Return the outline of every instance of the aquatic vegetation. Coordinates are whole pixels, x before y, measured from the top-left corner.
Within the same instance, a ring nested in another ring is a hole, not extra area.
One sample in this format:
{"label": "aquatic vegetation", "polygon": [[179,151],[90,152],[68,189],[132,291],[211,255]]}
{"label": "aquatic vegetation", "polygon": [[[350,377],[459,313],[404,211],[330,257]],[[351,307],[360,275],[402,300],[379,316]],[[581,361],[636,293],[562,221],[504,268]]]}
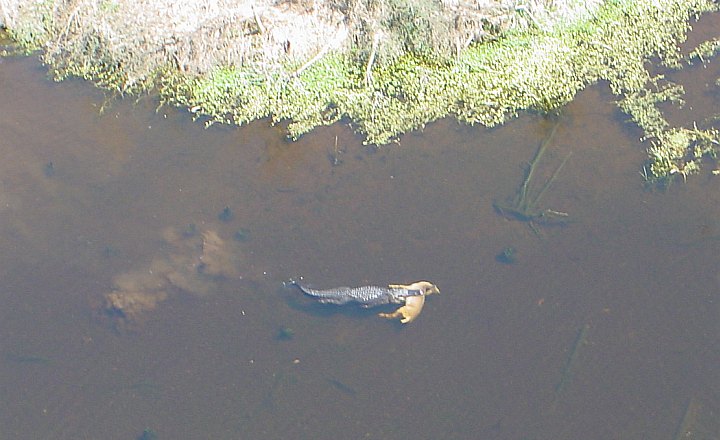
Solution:
{"label": "aquatic vegetation", "polygon": [[231,221],[234,217],[234,213],[233,212],[229,206],[226,206],[218,215],[218,219],[223,222],[227,222]]}
{"label": "aquatic vegetation", "polygon": [[326,382],[338,391],[348,396],[353,397],[357,395],[358,393],[356,389],[348,385],[344,382],[336,379],[330,378],[326,378]]}
{"label": "aquatic vegetation", "polygon": [[[330,53],[297,77],[288,82],[281,76],[264,76],[249,69],[222,69],[207,78],[174,78],[167,83],[170,101],[196,109],[201,113],[211,115],[211,121],[244,123],[257,118],[270,116],[276,121],[290,119],[290,137],[296,138],[317,125],[333,123],[346,116],[366,137],[367,144],[386,144],[407,130],[421,129],[429,122],[451,114],[466,123],[493,126],[504,122],[519,110],[531,108],[547,111],[557,108],[570,101],[579,90],[600,80],[607,80],[613,93],[619,97],[619,105],[646,131],[646,138],[659,145],[668,143],[672,136],[663,133],[668,127],[657,105],[663,102],[682,103],[683,89],[677,85],[657,86],[661,77],[652,78],[645,64],[648,57],[657,56],[666,66],[679,66],[683,60],[676,43],[686,36],[689,16],[718,7],[707,1],[669,1],[661,6],[643,2],[608,2],[594,16],[566,27],[544,32],[530,29],[507,38],[469,47],[451,61],[442,62],[413,54],[396,57],[393,62],[373,68],[371,85],[360,87],[367,73],[339,53]],[[695,161],[686,168],[678,149],[668,146],[648,149],[649,160],[656,165],[645,167],[649,179],[661,179],[676,174],[687,175],[699,161]],[[717,42],[707,42],[692,53],[705,60],[717,53]],[[537,218],[541,211],[516,206],[514,210],[520,217]],[[657,158],[675,163],[662,165]],[[549,210],[542,215],[554,215]]]}
{"label": "aquatic vegetation", "polygon": [[199,232],[197,225],[193,223],[189,223],[191,224],[186,225],[185,229],[181,232],[183,238],[190,238],[196,236]]}
{"label": "aquatic vegetation", "polygon": [[651,145],[648,149],[648,159],[641,173],[647,182],[667,186],[675,177],[682,176],[684,181],[689,175],[699,172],[703,158],[716,158],[720,147],[720,132],[714,128],[700,129],[696,126],[692,128],[671,128],[658,107],[660,103],[670,102],[677,105],[685,104],[682,98],[684,92],[682,86],[673,83],[659,84],[663,77],[659,76],[651,80],[654,90],[643,90],[629,94],[618,103],[621,109],[630,115],[633,120],[645,133],[645,139],[650,141]]}
{"label": "aquatic vegetation", "polygon": [[589,328],[589,325],[585,324],[578,330],[577,335],[568,353],[568,356],[561,372],[560,379],[555,388],[556,395],[562,392],[565,387],[569,382],[572,376],[572,371],[577,361],[577,360],[581,346],[585,345],[587,336],[587,332]]}
{"label": "aquatic vegetation", "polygon": [[609,2],[593,18],[566,28],[548,32],[516,32],[512,37],[470,47],[452,61],[440,62],[413,54],[398,57],[389,65],[378,66],[373,72],[373,81],[371,87],[357,87],[364,82],[365,71],[340,54],[330,53],[299,76],[289,81],[278,75],[264,75],[251,69],[219,69],[207,78],[175,78],[167,83],[169,95],[177,92],[172,101],[210,115],[213,121],[242,123],[270,115],[274,120],[291,119],[290,134],[294,139],[316,125],[335,122],[345,115],[367,136],[366,143],[385,144],[404,131],[421,128],[428,122],[453,113],[461,121],[491,126],[500,124],[520,109],[533,108],[549,110],[569,102],[579,90],[601,79],[608,80],[614,93],[621,95],[644,90],[650,78],[642,56],[658,55],[668,65],[679,59],[676,41],[687,32],[687,17],[694,12],[713,8],[705,2],[676,2],[661,8],[644,3],[638,5]]}
{"label": "aquatic vegetation", "polygon": [[338,138],[339,137],[335,136],[334,149],[332,152],[328,153],[328,158],[330,162],[333,167],[341,165],[343,161],[341,157],[344,152],[343,150],[338,148]]}
{"label": "aquatic vegetation", "polygon": [[708,62],[711,58],[715,57],[720,54],[720,37],[718,37],[701,43],[694,49],[690,52],[686,58],[691,63],[698,60],[704,63]]}
{"label": "aquatic vegetation", "polygon": [[54,165],[52,161],[49,162],[45,164],[43,171],[44,171],[44,175],[49,178],[54,176],[56,171]]}
{"label": "aquatic vegetation", "polygon": [[164,387],[154,380],[147,379],[143,379],[138,381],[123,385],[118,388],[118,391],[128,392],[134,395],[137,395],[147,399],[159,399],[162,395]]}
{"label": "aquatic vegetation", "polygon": [[241,229],[237,230],[233,236],[233,239],[238,242],[244,243],[250,240],[250,231],[244,228],[239,228]]}
{"label": "aquatic vegetation", "polygon": [[263,401],[264,406],[270,409],[275,410],[287,397],[287,395],[294,391],[297,385],[300,381],[300,377],[298,371],[295,367],[295,364],[291,364],[271,374],[271,383],[267,393]]}
{"label": "aquatic vegetation", "polygon": [[285,341],[293,339],[295,335],[295,333],[293,329],[289,327],[284,326],[279,329],[278,330],[275,339],[281,341]]}
{"label": "aquatic vegetation", "polygon": [[649,159],[643,174],[647,181],[664,185],[669,184],[675,176],[682,176],[684,181],[691,174],[698,173],[703,158],[708,157],[715,159],[720,149],[720,132],[715,129],[702,130],[698,129],[676,128],[660,132],[652,142],[652,146],[648,149]]}
{"label": "aquatic vegetation", "polygon": [[121,255],[121,251],[116,247],[112,245],[105,245],[102,251],[102,255],[106,258],[112,258],[117,257]]}
{"label": "aquatic vegetation", "polygon": [[159,438],[157,434],[152,429],[146,428],[137,438],[137,440],[156,440]]}
{"label": "aquatic vegetation", "polygon": [[678,105],[684,105],[682,97],[684,93],[683,87],[676,84],[668,83],[661,86],[659,83],[664,78],[660,76],[651,80],[653,90],[649,89],[642,89],[638,91],[627,94],[623,99],[618,102],[620,109],[629,114],[634,122],[645,131],[647,137],[657,137],[668,127],[668,123],[658,108],[659,104],[668,102]]}
{"label": "aquatic vegetation", "polygon": [[503,264],[515,264],[517,261],[517,250],[512,247],[505,247],[500,253],[496,255],[496,261],[497,261]]}
{"label": "aquatic vegetation", "polygon": [[677,424],[673,440],[706,439],[716,439],[720,433],[720,418],[717,417],[719,407],[719,403],[717,397],[694,395],[690,397],[685,405],[682,415]]}
{"label": "aquatic vegetation", "polygon": [[52,364],[52,360],[48,357],[36,354],[20,353],[8,353],[3,357],[6,361],[18,364],[27,365],[42,365],[46,366]]}
{"label": "aquatic vegetation", "polygon": [[[463,123],[496,126],[527,109],[547,112],[570,102],[579,90],[605,80],[622,107],[646,132],[646,138],[654,143],[648,152],[651,164],[644,169],[650,180],[692,173],[701,161],[680,156],[677,132],[671,132],[658,109],[657,81],[648,70],[647,61],[657,58],[664,66],[673,67],[718,56],[718,38],[700,44],[685,58],[677,45],[686,38],[691,18],[720,8],[715,0],[687,0],[571,2],[581,9],[548,21],[534,9],[519,5],[496,17],[461,17],[451,26],[440,19],[450,11],[414,0],[388,2],[388,16],[377,17],[360,2],[347,2],[347,9],[352,16],[357,44],[337,45],[347,34],[333,28],[322,43],[322,50],[308,50],[300,57],[289,56],[286,44],[251,56],[252,43],[269,37],[259,16],[251,14],[241,20],[228,20],[219,26],[228,32],[212,30],[222,40],[208,49],[229,50],[246,55],[236,62],[197,49],[195,39],[179,36],[172,46],[151,50],[133,50],[121,36],[136,44],[151,44],[152,38],[136,38],[136,27],[111,27],[124,18],[129,6],[100,7],[83,1],[71,10],[45,2],[23,11],[26,15],[12,29],[13,36],[28,47],[47,47],[43,56],[57,80],[78,75],[118,94],[156,90],[164,103],[185,107],[209,125],[216,123],[241,124],[268,117],[274,122],[288,121],[288,134],[294,140],[316,127],[346,120],[365,136],[365,143],[381,145],[396,141],[404,132],[423,129],[427,123],[450,116]],[[679,99],[680,88],[665,89]],[[197,28],[204,43],[207,29]],[[443,40],[446,33],[464,38]],[[684,154],[694,156],[692,142]],[[108,29],[116,31],[111,38],[102,33]],[[103,26],[82,25],[101,21]],[[193,50],[180,49],[189,43]],[[338,162],[337,153],[330,160]]]}
{"label": "aquatic vegetation", "polygon": [[526,170],[524,179],[514,197],[507,202],[495,201],[492,205],[498,213],[504,217],[528,223],[531,229],[537,233],[536,223],[566,222],[569,214],[551,209],[538,207],[542,197],[551,186],[570,156],[566,156],[538,192],[533,197],[531,187],[535,171],[548,145],[553,138],[559,124],[557,121],[547,138],[541,143]]}

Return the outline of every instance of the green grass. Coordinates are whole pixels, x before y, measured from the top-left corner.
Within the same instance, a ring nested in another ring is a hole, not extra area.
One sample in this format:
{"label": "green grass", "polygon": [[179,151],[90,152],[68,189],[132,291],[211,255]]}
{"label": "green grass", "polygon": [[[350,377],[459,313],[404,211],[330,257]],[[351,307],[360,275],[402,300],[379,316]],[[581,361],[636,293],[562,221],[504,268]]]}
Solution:
{"label": "green grass", "polygon": [[[413,55],[402,56],[387,66],[373,69],[373,87],[365,87],[363,79],[363,66],[354,64],[342,54],[330,54],[296,78],[289,78],[279,74],[264,75],[251,69],[219,69],[208,77],[184,81],[182,87],[166,89],[166,93],[178,104],[198,108],[217,122],[245,123],[262,117],[272,117],[275,121],[291,119],[290,134],[294,139],[318,125],[333,123],[343,116],[352,121],[370,144],[387,144],[404,132],[421,128],[431,121],[451,115],[464,122],[489,126],[501,124],[521,110],[532,109],[547,111],[563,105],[573,99],[577,92],[599,80],[608,80],[612,91],[619,97],[641,95],[653,83],[644,63],[651,57],[658,57],[669,65],[677,64],[680,57],[677,43],[686,37],[689,16],[713,6],[707,1],[674,1],[659,9],[643,2],[615,1],[602,8],[595,19],[549,33],[532,32],[518,33],[509,38],[467,49],[460,58],[446,63],[429,61]],[[647,106],[643,109],[648,115],[630,114],[638,120],[662,117]],[[633,109],[628,106],[620,106],[627,112]]]}

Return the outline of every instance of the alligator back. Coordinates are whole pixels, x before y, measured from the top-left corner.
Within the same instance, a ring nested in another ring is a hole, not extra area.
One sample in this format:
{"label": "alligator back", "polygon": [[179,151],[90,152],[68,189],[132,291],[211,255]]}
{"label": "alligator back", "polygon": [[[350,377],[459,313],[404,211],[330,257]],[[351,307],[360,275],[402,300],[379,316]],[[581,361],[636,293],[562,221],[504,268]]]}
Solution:
{"label": "alligator back", "polygon": [[376,286],[346,287],[340,287],[332,289],[322,290],[313,289],[294,283],[299,288],[306,294],[316,298],[320,302],[341,305],[351,303],[357,303],[365,307],[394,303],[405,303],[405,297],[423,295],[423,292],[419,290],[410,290],[402,288],[393,288]]}

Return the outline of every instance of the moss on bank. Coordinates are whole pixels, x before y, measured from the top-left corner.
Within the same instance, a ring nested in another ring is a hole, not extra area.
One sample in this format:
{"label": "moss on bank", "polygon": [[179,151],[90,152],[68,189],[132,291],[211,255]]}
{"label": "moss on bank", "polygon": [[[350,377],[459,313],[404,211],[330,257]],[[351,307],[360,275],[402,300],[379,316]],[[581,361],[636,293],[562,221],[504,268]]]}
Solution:
{"label": "moss on bank", "polygon": [[[677,68],[687,62],[680,53],[678,43],[684,40],[692,16],[715,9],[718,5],[707,1],[667,1],[660,5],[649,2],[608,2],[592,19],[550,32],[525,32],[509,36],[501,40],[471,47],[454,60],[445,63],[409,55],[374,70],[371,85],[364,84],[364,71],[342,54],[330,54],[298,76],[276,75],[268,77],[248,69],[219,69],[208,77],[175,76],[164,84],[163,94],[177,104],[190,107],[199,114],[210,115],[210,121],[241,124],[263,117],[290,121],[290,135],[295,138],[319,125],[330,124],[344,117],[353,122],[371,144],[386,144],[406,131],[420,129],[428,122],[450,115],[466,123],[493,126],[501,123],[521,110],[533,109],[547,111],[566,104],[582,89],[600,80],[607,80],[623,111],[645,131],[645,138],[651,141],[645,175],[648,180],[665,182],[677,175],[685,176],[697,170],[703,156],[715,156],[719,144],[717,131],[669,127],[658,107],[661,102],[682,103],[683,87],[671,84],[657,86],[662,77],[652,77],[646,66],[648,59],[656,56],[665,66]],[[705,60],[718,54],[718,43],[714,40],[702,44],[687,58]]]}
{"label": "moss on bank", "polygon": [[[663,181],[696,171],[703,156],[715,155],[719,144],[717,130],[668,126],[657,104],[664,102],[681,102],[682,88],[652,77],[645,64],[654,57],[667,67],[676,68],[697,60],[705,62],[718,54],[718,40],[705,42],[684,58],[677,45],[685,39],[692,16],[718,9],[718,3],[708,0],[608,0],[589,17],[568,24],[552,26],[522,26],[498,38],[468,47],[451,57],[428,56],[427,48],[392,57],[388,62],[372,64],[372,55],[359,58],[354,50],[322,50],[312,60],[286,60],[279,70],[254,62],[238,67],[219,64],[207,74],[185,71],[170,63],[158,65],[153,74],[135,79],[100,41],[84,40],[73,53],[84,56],[56,56],[47,58],[59,78],[71,74],[91,79],[105,87],[125,92],[157,87],[164,101],[187,108],[212,123],[243,124],[266,116],[276,121],[290,120],[289,134],[294,139],[318,126],[345,119],[366,136],[366,143],[381,145],[391,142],[404,132],[423,128],[427,123],[450,115],[467,124],[499,125],[523,110],[549,111],[567,103],[582,89],[601,80],[607,81],[621,108],[642,128],[651,145],[645,170],[647,179]],[[68,31],[62,25],[40,26],[52,35]],[[27,44],[34,38],[18,33]],[[31,34],[42,37],[41,30]]]}

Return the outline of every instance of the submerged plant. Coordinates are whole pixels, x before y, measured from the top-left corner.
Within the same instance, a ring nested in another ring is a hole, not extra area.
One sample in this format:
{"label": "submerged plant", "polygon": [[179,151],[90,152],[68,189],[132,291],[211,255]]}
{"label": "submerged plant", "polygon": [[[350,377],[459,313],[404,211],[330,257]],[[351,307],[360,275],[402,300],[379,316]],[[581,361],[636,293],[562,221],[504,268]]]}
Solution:
{"label": "submerged plant", "polygon": [[496,261],[500,262],[500,263],[509,265],[517,263],[517,252],[515,248],[511,247],[505,247],[500,253],[496,255]]}
{"label": "submerged plant", "polygon": [[536,195],[532,196],[531,183],[537,166],[560,124],[556,122],[551,132],[538,148],[526,171],[525,176],[514,198],[505,202],[494,201],[493,206],[498,213],[504,217],[509,219],[527,222],[532,230],[537,233],[536,224],[540,223],[559,222],[564,224],[567,220],[568,214],[548,208],[539,208],[539,203],[542,197],[550,187],[569,158],[570,154],[565,157]]}
{"label": "submerged plant", "polygon": [[285,326],[283,326],[278,329],[275,339],[281,341],[286,341],[290,340],[294,338],[295,334],[294,330],[292,328]]}
{"label": "submerged plant", "polygon": [[153,430],[148,428],[143,431],[137,438],[137,440],[156,440],[158,439],[158,435]]}
{"label": "submerged plant", "polygon": [[226,223],[230,221],[234,218],[234,214],[230,207],[226,206],[218,215],[218,219],[223,222],[227,222]]}
{"label": "submerged plant", "polygon": [[643,170],[643,177],[650,183],[666,186],[677,176],[682,176],[684,181],[691,174],[698,173],[703,158],[710,158],[715,159],[720,148],[720,132],[715,129],[700,130],[696,127],[692,129],[676,128],[661,132],[652,142],[652,146],[648,149],[649,159]]}

